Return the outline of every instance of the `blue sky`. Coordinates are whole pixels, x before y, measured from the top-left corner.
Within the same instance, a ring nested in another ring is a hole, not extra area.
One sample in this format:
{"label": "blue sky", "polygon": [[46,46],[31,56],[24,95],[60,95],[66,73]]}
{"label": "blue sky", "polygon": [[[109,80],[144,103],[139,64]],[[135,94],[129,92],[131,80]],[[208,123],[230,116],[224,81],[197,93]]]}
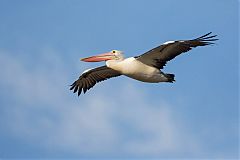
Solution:
{"label": "blue sky", "polygon": [[[158,158],[191,159],[195,158],[222,159],[237,159],[239,155],[239,138],[238,79],[239,69],[238,32],[239,22],[238,1],[230,0],[206,0],[200,1],[184,0],[180,1],[174,0],[165,1],[155,0],[91,0],[87,1],[75,0],[51,0],[33,1],[27,0],[19,1],[0,0],[0,75],[0,158]],[[219,40],[215,46],[200,47],[178,57],[173,61],[169,62],[163,71],[176,74],[176,82],[172,84],[163,83],[157,84],[148,84],[135,81],[125,77],[114,78],[97,85],[86,94],[79,97],[69,91],[69,86],[85,69],[103,65],[102,63],[80,63],[79,58],[100,53],[114,49],[123,50],[127,57],[141,54],[166,41],[173,40],[195,38],[211,31],[218,35]]]}

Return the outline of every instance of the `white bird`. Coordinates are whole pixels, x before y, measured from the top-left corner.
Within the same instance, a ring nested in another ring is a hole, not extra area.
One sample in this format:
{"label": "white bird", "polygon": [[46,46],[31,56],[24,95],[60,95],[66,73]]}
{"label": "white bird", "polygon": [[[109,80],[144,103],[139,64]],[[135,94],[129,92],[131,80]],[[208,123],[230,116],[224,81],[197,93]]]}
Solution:
{"label": "white bird", "polygon": [[74,82],[71,86],[70,90],[73,90],[74,93],[78,91],[78,97],[82,91],[85,92],[91,88],[97,83],[104,80],[122,75],[144,82],[152,83],[167,82],[171,82],[175,81],[174,74],[165,73],[161,71],[166,64],[166,63],[182,53],[186,52],[197,46],[202,46],[214,44],[213,41],[219,40],[215,38],[218,35],[211,35],[210,37],[211,32],[195,39],[189,40],[168,41],[161,45],[139,56],[127,58],[125,59],[122,51],[115,50],[105,53],[94,56],[80,59],[85,62],[93,62],[106,61],[106,65],[93,69],[89,69],[85,71],[80,75],[79,79]]}

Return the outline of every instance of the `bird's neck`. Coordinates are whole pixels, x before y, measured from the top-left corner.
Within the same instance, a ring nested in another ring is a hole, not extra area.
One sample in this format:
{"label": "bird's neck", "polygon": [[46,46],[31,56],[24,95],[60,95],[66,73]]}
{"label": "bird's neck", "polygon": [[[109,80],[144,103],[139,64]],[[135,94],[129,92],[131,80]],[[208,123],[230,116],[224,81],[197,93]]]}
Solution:
{"label": "bird's neck", "polygon": [[107,68],[108,67],[118,71],[121,71],[121,67],[120,62],[124,61],[124,59],[119,59],[121,60],[110,60],[106,61]]}

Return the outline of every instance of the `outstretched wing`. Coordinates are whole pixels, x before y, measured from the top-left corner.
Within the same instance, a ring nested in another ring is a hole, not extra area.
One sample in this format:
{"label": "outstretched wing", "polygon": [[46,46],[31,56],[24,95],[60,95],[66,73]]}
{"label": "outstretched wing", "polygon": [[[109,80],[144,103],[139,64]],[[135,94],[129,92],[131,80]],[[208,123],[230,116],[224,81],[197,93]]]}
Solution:
{"label": "outstretched wing", "polygon": [[140,61],[145,64],[155,67],[159,69],[163,69],[167,62],[171,60],[182,53],[186,52],[198,46],[202,46],[214,44],[213,41],[219,40],[215,38],[218,35],[210,35],[212,32],[209,33],[195,39],[191,40],[187,40],[171,41],[165,43],[141,55],[135,58],[139,61]]}
{"label": "outstretched wing", "polygon": [[91,88],[97,83],[110,78],[119,76],[121,75],[119,72],[112,69],[106,66],[103,66],[93,69],[86,70],[82,75],[80,75],[79,79],[74,82],[71,86],[70,90],[73,90],[74,93],[78,91],[78,96],[80,95],[83,90],[84,93]]}

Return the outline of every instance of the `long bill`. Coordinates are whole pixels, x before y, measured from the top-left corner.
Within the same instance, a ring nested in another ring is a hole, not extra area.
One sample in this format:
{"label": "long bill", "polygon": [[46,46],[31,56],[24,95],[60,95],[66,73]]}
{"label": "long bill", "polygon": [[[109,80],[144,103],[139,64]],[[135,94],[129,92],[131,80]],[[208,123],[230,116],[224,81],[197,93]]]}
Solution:
{"label": "long bill", "polygon": [[97,55],[84,58],[82,58],[79,60],[86,62],[97,62],[111,60],[114,58],[114,54],[113,56],[112,52],[108,52],[106,53],[105,53]]}

